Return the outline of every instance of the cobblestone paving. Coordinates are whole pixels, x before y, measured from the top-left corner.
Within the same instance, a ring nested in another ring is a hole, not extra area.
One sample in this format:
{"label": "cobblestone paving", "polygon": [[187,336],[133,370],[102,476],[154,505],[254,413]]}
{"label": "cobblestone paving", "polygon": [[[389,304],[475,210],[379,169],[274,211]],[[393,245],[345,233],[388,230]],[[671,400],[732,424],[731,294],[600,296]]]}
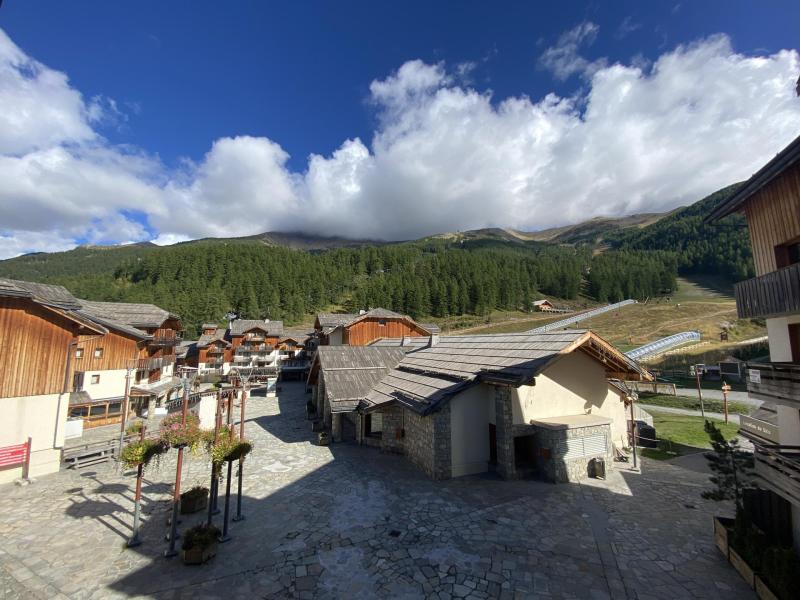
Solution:
{"label": "cobblestone paving", "polygon": [[[645,463],[643,475],[620,469],[609,474],[609,480],[558,486],[536,482],[504,482],[488,476],[433,483],[402,458],[344,444],[322,447],[313,444],[310,424],[304,419],[305,399],[301,385],[287,384],[277,400],[255,395],[249,404],[246,429],[256,448],[245,464],[243,521],[230,524],[232,540],[220,546],[217,557],[203,567],[188,567],[162,556],[174,466],[174,452],[146,475],[142,546],[125,550],[124,541],[131,532],[134,478],[110,465],[44,477],[28,487],[0,486],[0,597],[11,600],[37,598],[299,598],[303,599],[364,598],[669,598],[753,598],[752,594],[713,546],[710,515],[722,508],[699,498],[705,475],[654,461]],[[208,483],[209,467],[202,457],[189,457],[182,486]],[[183,516],[182,529],[204,517]]]}

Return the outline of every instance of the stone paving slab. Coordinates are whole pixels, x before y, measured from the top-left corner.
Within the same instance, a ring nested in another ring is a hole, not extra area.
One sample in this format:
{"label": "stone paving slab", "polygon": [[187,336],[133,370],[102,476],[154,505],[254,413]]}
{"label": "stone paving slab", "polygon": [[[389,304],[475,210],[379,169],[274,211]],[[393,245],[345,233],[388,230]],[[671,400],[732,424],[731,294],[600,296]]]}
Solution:
{"label": "stone paving slab", "polygon": [[[699,498],[707,475],[656,461],[645,461],[643,473],[611,470],[608,480],[559,486],[533,481],[505,482],[487,474],[445,482],[432,482],[403,458],[345,444],[320,447],[313,443],[302,384],[286,384],[278,399],[254,396],[248,405],[246,429],[255,449],[245,463],[243,521],[231,524],[232,541],[220,545],[217,557],[202,567],[183,566],[178,558],[163,559],[174,469],[174,451],[146,474],[142,546],[126,550],[124,542],[131,532],[134,478],[110,465],[46,476],[28,487],[0,486],[0,590],[3,598],[157,598],[297,598],[301,599],[370,598],[717,598],[734,599],[755,597],[713,546],[711,515],[722,507]],[[209,466],[205,457],[189,455],[182,485],[208,484]],[[180,528],[187,528],[205,516],[184,515]]]}

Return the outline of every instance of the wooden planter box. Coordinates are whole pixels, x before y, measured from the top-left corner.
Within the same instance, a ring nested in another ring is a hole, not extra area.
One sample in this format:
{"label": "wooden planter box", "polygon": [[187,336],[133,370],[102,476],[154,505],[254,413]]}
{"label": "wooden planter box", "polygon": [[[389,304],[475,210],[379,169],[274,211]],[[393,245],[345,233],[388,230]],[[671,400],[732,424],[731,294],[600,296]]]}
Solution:
{"label": "wooden planter box", "polygon": [[733,548],[729,548],[729,562],[739,573],[751,588],[755,588],[755,574],[753,570],[737,552]]}
{"label": "wooden planter box", "polygon": [[758,597],[762,600],[780,600],[771,590],[766,582],[758,575],[755,575],[755,590]]}
{"label": "wooden planter box", "polygon": [[181,496],[180,509],[181,514],[189,514],[196,513],[208,507],[208,493],[204,496],[193,496],[185,498]]}
{"label": "wooden planter box", "polygon": [[191,565],[199,565],[205,563],[216,555],[218,545],[216,542],[206,548],[196,547],[182,551],[182,556],[184,564]]}
{"label": "wooden planter box", "polygon": [[729,537],[734,525],[735,519],[715,516],[713,521],[714,525],[714,534],[715,542],[717,546],[726,558],[729,558]]}

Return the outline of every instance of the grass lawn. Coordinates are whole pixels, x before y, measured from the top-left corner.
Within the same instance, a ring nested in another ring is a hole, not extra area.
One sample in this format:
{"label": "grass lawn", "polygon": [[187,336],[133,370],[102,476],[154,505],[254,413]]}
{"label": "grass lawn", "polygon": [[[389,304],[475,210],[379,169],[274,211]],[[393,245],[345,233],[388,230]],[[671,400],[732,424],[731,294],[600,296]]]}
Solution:
{"label": "grass lawn", "polygon": [[[662,460],[697,452],[711,448],[708,435],[704,430],[704,420],[700,417],[687,416],[653,412],[654,424],[659,445],[658,449],[641,449],[642,455],[651,458]],[[726,424],[721,421],[712,420],[720,429],[726,438],[735,438],[738,434],[738,425],[733,423]]]}
{"label": "grass lawn", "polygon": [[[700,411],[700,402],[697,397],[681,396],[676,396],[661,394],[654,394],[647,392],[639,392],[639,401],[643,404]],[[740,402],[729,400],[728,405],[729,413],[735,413],[748,414],[755,408],[750,405]],[[703,403],[705,410],[709,412],[723,413],[724,409],[722,400],[704,398]]]}

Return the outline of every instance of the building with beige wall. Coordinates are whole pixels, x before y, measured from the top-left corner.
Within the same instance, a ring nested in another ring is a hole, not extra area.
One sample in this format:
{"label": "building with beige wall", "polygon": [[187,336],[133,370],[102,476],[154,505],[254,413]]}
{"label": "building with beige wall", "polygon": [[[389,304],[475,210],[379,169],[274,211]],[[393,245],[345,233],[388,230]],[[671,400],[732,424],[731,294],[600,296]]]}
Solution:
{"label": "building with beige wall", "polygon": [[[614,446],[623,451],[629,444],[626,406],[630,398],[620,380],[647,380],[652,377],[632,360],[589,331],[573,330],[559,332],[461,336],[431,336],[426,345],[373,347],[404,352],[393,358],[400,362],[370,383],[371,389],[358,404],[354,431],[355,440],[405,455],[433,479],[445,479],[495,470],[504,478],[538,477],[552,481],[572,481],[587,476],[590,461],[603,458],[610,467]],[[332,404],[339,402],[335,391],[326,390]],[[357,392],[349,391],[349,403]],[[374,423],[380,423],[380,431],[375,431]]]}

